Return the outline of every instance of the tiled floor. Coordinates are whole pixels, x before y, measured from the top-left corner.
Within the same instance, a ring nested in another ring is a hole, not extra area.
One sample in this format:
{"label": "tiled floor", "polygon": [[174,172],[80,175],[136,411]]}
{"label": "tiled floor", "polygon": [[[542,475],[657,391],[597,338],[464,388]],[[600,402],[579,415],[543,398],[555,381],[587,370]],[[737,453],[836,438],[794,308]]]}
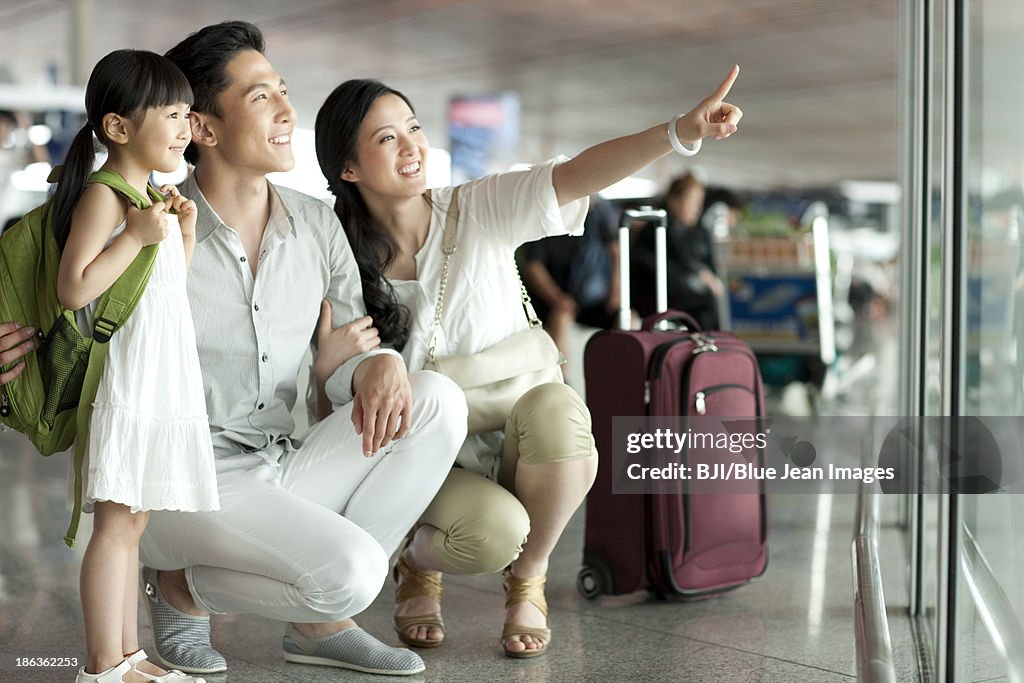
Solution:
{"label": "tiled floor", "polygon": [[[443,647],[422,653],[429,669],[415,681],[842,681],[856,678],[850,549],[855,501],[852,496],[789,495],[773,497],[771,508],[771,561],[765,576],[758,582],[713,599],[689,603],[661,601],[644,594],[586,601],[574,588],[582,544],[582,515],[576,517],[553,558],[548,591],[554,640],[549,656],[531,662],[504,659],[497,642],[503,613],[498,577],[447,578],[443,612],[450,632]],[[14,657],[83,657],[83,644],[77,588],[78,565],[89,529],[86,522],[78,549],[69,551],[60,542],[66,520],[62,505],[65,465],[63,457],[41,459],[11,433],[0,434],[0,491],[4,513],[0,521],[0,680],[4,683],[73,681],[72,669],[16,669]],[[229,658],[229,673],[209,680],[241,682],[381,680],[376,677],[337,670],[283,663],[280,653],[281,625],[261,618],[239,615],[214,618],[214,644]],[[883,532],[882,550],[901,680],[915,679],[908,628],[899,615],[903,604],[902,543],[890,523]],[[398,644],[390,628],[391,585],[360,619],[361,625],[390,643]],[[147,626],[143,626],[143,646],[151,641]]]}
{"label": "tiled floor", "polygon": [[[498,641],[503,613],[499,577],[446,577],[443,609],[449,635],[443,647],[422,652],[428,668],[425,674],[405,680],[469,682],[509,681],[552,682],[601,681],[753,681],[818,682],[856,679],[851,547],[856,499],[850,495],[776,495],[771,500],[770,561],[766,574],[757,582],[709,600],[687,603],[659,600],[647,594],[584,600],[574,587],[583,545],[583,515],[577,514],[553,556],[547,592],[554,639],[549,655],[529,662],[504,659]],[[39,458],[16,433],[0,434],[0,683],[72,682],[72,668],[42,670],[15,667],[15,657],[82,657],[84,649],[77,587],[79,562],[90,530],[86,515],[77,550],[68,550],[60,543],[67,520],[63,507],[66,457]],[[280,681],[381,681],[379,677],[320,667],[286,664],[280,655],[281,624],[248,615],[214,617],[213,643],[229,658],[229,673],[208,678],[213,683],[268,683]],[[915,650],[906,611],[906,568],[902,537],[896,527],[896,499],[885,498],[879,547],[899,681],[916,681]],[[358,620],[363,627],[391,644],[399,644],[391,629],[392,587],[389,581],[382,596]],[[806,394],[795,385],[773,396],[773,414],[804,412],[807,408]],[[149,647],[151,637],[142,614],[142,644]],[[853,406],[844,398],[845,411],[859,412],[867,407]],[[863,398],[870,392],[853,390],[846,396]]]}

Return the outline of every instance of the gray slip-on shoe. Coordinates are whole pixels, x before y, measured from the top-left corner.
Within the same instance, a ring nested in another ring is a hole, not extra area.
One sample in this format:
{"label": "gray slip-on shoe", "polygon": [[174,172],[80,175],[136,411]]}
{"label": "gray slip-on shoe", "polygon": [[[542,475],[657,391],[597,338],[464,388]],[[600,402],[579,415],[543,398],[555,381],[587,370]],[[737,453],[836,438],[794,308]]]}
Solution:
{"label": "gray slip-on shoe", "polygon": [[142,567],[141,586],[153,632],[155,649],[152,658],[167,669],[176,669],[182,672],[204,674],[227,671],[227,660],[212,647],[210,640],[210,618],[189,615],[179,611],[166,602],[160,590],[155,569]]}
{"label": "gray slip-on shoe", "polygon": [[353,627],[320,639],[314,639],[303,636],[289,623],[283,639],[284,659],[288,662],[338,667],[368,673],[388,675],[412,675],[426,670],[423,660],[415,653],[407,649],[388,646],[360,628]]}

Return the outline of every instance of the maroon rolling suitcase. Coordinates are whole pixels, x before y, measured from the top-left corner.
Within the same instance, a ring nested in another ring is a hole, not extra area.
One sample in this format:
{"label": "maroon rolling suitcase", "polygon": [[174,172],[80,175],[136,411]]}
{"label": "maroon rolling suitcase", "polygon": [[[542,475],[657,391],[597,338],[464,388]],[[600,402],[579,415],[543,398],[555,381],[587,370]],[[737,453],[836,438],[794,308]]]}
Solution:
{"label": "maroon rolling suitcase", "polygon": [[[676,416],[681,415],[764,416],[763,390],[758,366],[750,347],[729,332],[703,332],[690,316],[671,310],[646,318],[640,331],[629,330],[628,223],[638,220],[657,220],[658,309],[666,310],[665,279],[664,210],[626,211],[620,231],[620,274],[621,292],[620,329],[597,332],[586,345],[584,359],[587,402],[593,417],[593,432],[601,460],[596,481],[587,498],[584,557],[576,586],[586,598],[651,589],[661,595],[700,597],[745,584],[763,574],[767,565],[767,496],[761,480],[729,485],[729,493],[690,493],[688,482],[679,482],[678,493],[642,494],[612,494],[612,428],[614,416]],[[683,322],[685,329],[659,330],[668,321]]]}

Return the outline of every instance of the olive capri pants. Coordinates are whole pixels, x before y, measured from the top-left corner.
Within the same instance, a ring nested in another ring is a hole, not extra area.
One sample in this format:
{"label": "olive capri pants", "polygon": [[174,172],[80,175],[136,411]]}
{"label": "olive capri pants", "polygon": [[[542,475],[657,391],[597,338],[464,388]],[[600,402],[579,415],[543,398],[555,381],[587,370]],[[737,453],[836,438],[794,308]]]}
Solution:
{"label": "olive capri pants", "polygon": [[580,396],[568,386],[557,382],[535,386],[516,402],[506,423],[504,443],[497,483],[476,472],[460,468],[453,468],[418,523],[437,527],[430,544],[448,573],[464,575],[494,573],[508,566],[520,553],[531,528],[527,512],[513,493],[517,463],[544,464],[596,456],[589,411]]}

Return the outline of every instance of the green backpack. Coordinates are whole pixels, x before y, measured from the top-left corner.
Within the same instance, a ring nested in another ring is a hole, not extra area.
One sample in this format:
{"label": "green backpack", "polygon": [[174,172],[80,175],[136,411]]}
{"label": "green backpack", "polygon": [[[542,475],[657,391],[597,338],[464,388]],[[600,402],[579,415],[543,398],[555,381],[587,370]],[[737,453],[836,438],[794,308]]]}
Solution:
{"label": "green backpack", "polygon": [[[61,252],[51,225],[52,200],[32,210],[0,237],[0,321],[12,321],[37,330],[36,351],[1,368],[6,372],[22,361],[27,365],[20,375],[0,388],[0,422],[26,435],[43,455],[64,451],[75,445],[75,503],[69,528],[64,540],[69,547],[74,545],[82,506],[82,471],[92,409],[111,335],[129,318],[147,284],[155,261],[158,244],[145,247],[120,277],[98,300],[92,337],[80,332],[73,312],[62,307],[56,293]],[[114,171],[102,170],[91,174],[87,182],[107,185],[141,209],[152,204]],[[151,200],[164,201],[164,197],[150,186]]]}

